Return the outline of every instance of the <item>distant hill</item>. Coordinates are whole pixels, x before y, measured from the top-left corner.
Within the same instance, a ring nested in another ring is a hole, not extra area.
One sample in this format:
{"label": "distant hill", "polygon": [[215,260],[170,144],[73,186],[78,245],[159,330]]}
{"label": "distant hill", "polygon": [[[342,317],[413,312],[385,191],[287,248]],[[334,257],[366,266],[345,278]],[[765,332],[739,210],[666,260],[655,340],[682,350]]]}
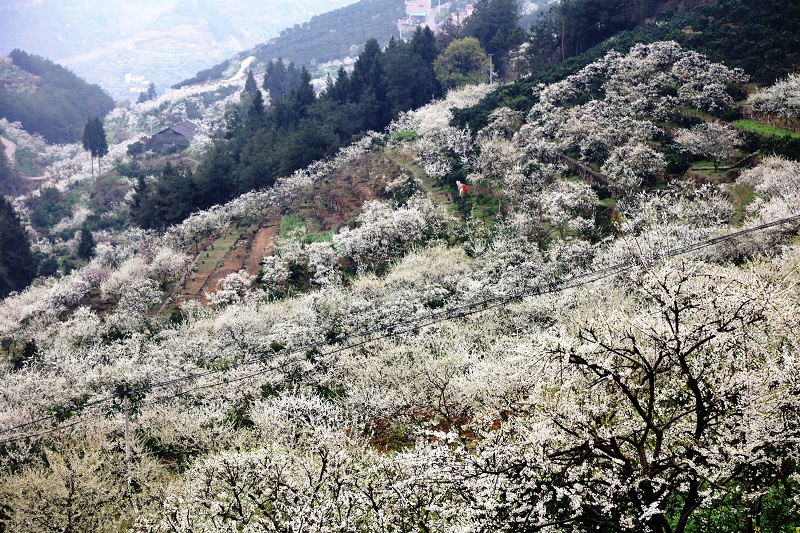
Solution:
{"label": "distant hill", "polygon": [[[404,3],[398,0],[361,0],[354,4],[312,17],[310,21],[282,30],[279,36],[248,51],[240,53],[237,57],[255,56],[259,61],[265,63],[274,58],[282,57],[299,65],[308,66],[357,55],[367,40],[374,37],[382,45],[386,44],[393,35],[398,36],[396,21],[403,16],[405,8]],[[173,87],[179,87],[212,79],[220,79],[228,65],[228,60],[198,73],[195,77],[185,80]]]}
{"label": "distant hill", "polygon": [[14,122],[19,121],[27,131],[40,134],[50,143],[59,144],[76,142],[82,134],[86,119],[95,116],[103,116],[116,106],[113,100],[99,85],[91,85],[67,69],[47,59],[18,50],[13,50],[9,57],[0,61],[0,115]]}
{"label": "distant hill", "polygon": [[140,0],[133,2],[118,0],[89,0],[78,2],[63,2],[55,0],[40,0],[36,2],[8,1],[0,2],[0,54],[18,48],[47,57],[70,68],[91,82],[100,84],[116,98],[136,99],[138,91],[152,81],[159,91],[205,67],[277,35],[282,28],[307,20],[313,15],[347,4],[353,0],[304,0],[267,4],[258,0]]}

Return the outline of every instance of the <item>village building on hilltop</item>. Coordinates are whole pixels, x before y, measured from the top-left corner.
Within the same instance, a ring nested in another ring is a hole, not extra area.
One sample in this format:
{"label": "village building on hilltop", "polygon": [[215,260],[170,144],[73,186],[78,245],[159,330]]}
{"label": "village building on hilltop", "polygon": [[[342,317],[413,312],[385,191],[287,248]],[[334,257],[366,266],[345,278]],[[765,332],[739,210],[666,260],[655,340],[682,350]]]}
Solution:
{"label": "village building on hilltop", "polygon": [[410,24],[417,25],[425,23],[429,13],[431,12],[432,4],[431,0],[405,0],[406,12],[406,19]]}
{"label": "village building on hilltop", "polygon": [[[451,8],[450,1],[443,3],[439,0],[437,5],[433,7],[432,0],[405,0],[405,17],[397,20],[397,26],[401,36],[410,34],[419,26],[428,26],[432,31],[436,32],[439,25],[447,19],[452,18],[456,23],[460,23],[472,14],[474,8],[473,5],[466,5],[466,13],[462,10],[459,12],[450,12]],[[450,13],[450,18],[446,15]]]}

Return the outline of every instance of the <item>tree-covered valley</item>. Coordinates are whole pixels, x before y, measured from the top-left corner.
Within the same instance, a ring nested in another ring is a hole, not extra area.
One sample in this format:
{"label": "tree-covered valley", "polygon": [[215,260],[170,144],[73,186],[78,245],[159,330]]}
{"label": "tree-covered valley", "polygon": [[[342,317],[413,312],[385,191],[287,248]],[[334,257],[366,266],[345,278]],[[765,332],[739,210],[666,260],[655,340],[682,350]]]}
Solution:
{"label": "tree-covered valley", "polygon": [[[0,406],[0,532],[34,531],[517,532],[791,532],[800,526],[800,379],[798,324],[800,264],[800,76],[796,73],[800,8],[784,1],[666,2],[563,0],[524,29],[513,1],[482,0],[466,22],[381,43],[372,38],[332,72],[277,57],[232,59],[226,75],[143,97],[86,121],[83,144],[52,144],[14,120],[0,118],[0,135],[15,146],[0,158]],[[196,127],[187,143],[154,149],[153,137],[189,121]],[[94,147],[97,127],[104,128],[107,153]]]}

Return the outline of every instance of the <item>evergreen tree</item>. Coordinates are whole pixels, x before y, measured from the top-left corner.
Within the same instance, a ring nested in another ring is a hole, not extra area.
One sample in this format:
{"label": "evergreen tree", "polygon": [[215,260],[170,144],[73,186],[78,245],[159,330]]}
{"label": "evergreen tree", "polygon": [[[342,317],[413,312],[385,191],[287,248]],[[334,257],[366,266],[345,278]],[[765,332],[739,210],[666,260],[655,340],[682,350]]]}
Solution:
{"label": "evergreen tree", "polygon": [[93,174],[93,164],[94,158],[98,158],[98,171],[100,171],[100,158],[108,154],[108,146],[102,119],[95,117],[89,119],[85,125],[82,140],[83,148],[91,153],[92,163],[92,176]]}
{"label": "evergreen tree", "polygon": [[267,65],[262,87],[269,93],[270,101],[274,102],[285,99],[293,89],[294,89],[300,84],[300,73],[292,62],[287,66],[281,57],[276,60],[271,60]]}
{"label": "evergreen tree", "polygon": [[435,35],[427,25],[423,28],[418,26],[415,31],[410,42],[414,53],[421,57],[427,64],[432,65],[439,52],[437,48]]}
{"label": "evergreen tree", "polygon": [[[387,48],[384,54],[384,82],[387,89],[387,98],[391,108],[392,117],[401,112],[419,107],[442,93],[438,82],[431,62],[425,59],[432,56],[430,48],[426,50],[420,46],[415,46],[415,40],[405,43],[400,43],[391,48]],[[421,36],[423,32],[419,31],[415,34]]]}
{"label": "evergreen tree", "polygon": [[489,54],[495,55],[498,62],[508,53],[510,42],[510,36],[518,24],[519,17],[515,0],[482,0],[475,5],[474,13],[466,20],[466,32],[468,36],[478,39],[483,49]]}
{"label": "evergreen tree", "polygon": [[37,270],[37,266],[31,251],[27,233],[12,205],[4,196],[0,193],[0,298],[5,298],[10,292],[24,289],[35,277]]}
{"label": "evergreen tree", "polygon": [[85,150],[91,152],[92,176],[93,174],[94,152],[94,147],[96,142],[95,137],[96,139],[95,125],[94,121],[90,117],[87,121],[83,131],[82,140],[82,145]]}
{"label": "evergreen tree", "polygon": [[263,87],[269,94],[270,100],[273,102],[283,97],[282,91],[286,83],[287,77],[286,69],[281,57],[276,60],[270,60],[266,68],[263,83]]}
{"label": "evergreen tree", "polygon": [[311,84],[311,76],[305,67],[302,67],[300,75],[300,84],[291,92],[291,103],[292,111],[298,119],[305,116],[309,107],[315,102],[316,98],[314,90]]}
{"label": "evergreen tree", "polygon": [[251,131],[265,127],[266,123],[266,115],[264,102],[262,94],[260,90],[256,90],[253,96],[251,104],[248,113],[248,126]]}
{"label": "evergreen tree", "polygon": [[155,227],[155,220],[151,206],[151,201],[149,187],[145,176],[140,174],[137,178],[137,182],[134,186],[134,192],[130,206],[130,219],[136,225],[142,228],[148,228]]}
{"label": "evergreen tree", "polygon": [[363,50],[356,60],[351,77],[351,88],[350,97],[352,101],[359,101],[366,91],[371,91],[375,94],[379,93],[383,94],[382,75],[382,68],[380,63],[382,52],[376,38],[368,40]]}
{"label": "evergreen tree", "polygon": [[360,104],[364,118],[364,127],[369,130],[379,131],[383,129],[389,121],[390,112],[382,65],[383,54],[377,41],[373,38],[367,41],[363,51],[356,60],[350,82],[350,100]]}
{"label": "evergreen tree", "polygon": [[258,90],[258,86],[253,75],[252,70],[248,70],[248,72],[244,88],[244,90],[252,96],[255,96],[255,92]]}
{"label": "evergreen tree", "polygon": [[350,80],[344,68],[340,67],[337,73],[337,76],[331,87],[327,88],[325,92],[325,96],[330,99],[339,104],[344,104],[348,102],[350,91]]}
{"label": "evergreen tree", "polygon": [[89,260],[94,255],[96,244],[96,242],[90,230],[85,226],[81,228],[77,252],[77,256],[82,259]]}
{"label": "evergreen tree", "polygon": [[294,89],[299,85],[300,81],[300,71],[298,70],[293,62],[289,62],[287,69],[287,84],[284,90],[288,93],[290,91]]}
{"label": "evergreen tree", "polygon": [[108,154],[109,150],[103,122],[100,117],[95,117],[96,142],[94,155],[98,158],[98,173],[100,173],[100,162],[101,158]]}
{"label": "evergreen tree", "polygon": [[140,93],[138,98],[137,103],[142,103],[150,100],[154,100],[157,96],[154,83],[150,82],[148,86],[147,90]]}

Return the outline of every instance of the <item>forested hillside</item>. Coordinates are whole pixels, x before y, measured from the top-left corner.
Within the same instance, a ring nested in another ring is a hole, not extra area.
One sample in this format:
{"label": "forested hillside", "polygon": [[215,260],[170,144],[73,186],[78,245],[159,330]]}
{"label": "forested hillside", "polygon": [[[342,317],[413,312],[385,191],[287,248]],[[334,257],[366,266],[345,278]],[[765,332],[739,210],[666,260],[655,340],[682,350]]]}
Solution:
{"label": "forested hillside", "polygon": [[308,165],[314,161],[335,154],[340,147],[350,144],[355,137],[368,131],[381,131],[400,113],[421,105],[442,92],[432,67],[437,52],[434,34],[427,28],[418,30],[408,42],[394,43],[384,51],[374,39],[369,40],[356,61],[351,76],[341,69],[335,81],[331,80],[325,91],[316,99],[309,72],[302,67],[298,86],[283,98],[277,98],[266,111],[261,91],[253,88],[253,94],[246,94],[247,108],[229,113],[223,139],[218,140],[194,173],[170,168],[151,184],[140,176],[131,213],[133,222],[144,228],[162,228],[181,221],[198,207],[204,209],[252,190],[272,186],[276,180]]}
{"label": "forested hillside", "polygon": [[[87,119],[96,116],[103,116],[115,107],[113,99],[97,85],[90,85],[67,69],[44,58],[16,49],[8,55],[14,66],[30,75],[28,78],[17,76],[17,82],[6,83],[0,84],[0,116],[13,122],[20,121],[28,132],[41,134],[49,143],[62,144],[75,142],[80,138]],[[4,78],[13,67],[4,61],[0,65]]]}
{"label": "forested hillside", "polygon": [[[313,17],[307,22],[282,30],[280,36],[241,54],[241,57],[254,56],[264,64],[273,59],[281,57],[300,65],[310,66],[357,54],[367,40],[374,38],[383,46],[397,33],[396,21],[404,15],[404,3],[392,0],[361,0],[353,4]],[[186,85],[221,78],[228,64],[227,60],[209,69],[198,72],[196,76],[175,85],[175,89]]]}
{"label": "forested hillside", "polygon": [[[558,37],[559,48],[530,50],[538,32],[479,25],[497,13],[515,15],[509,2],[477,7],[467,40],[420,31],[406,41],[366,42],[350,74],[343,70],[316,96],[302,66],[297,87],[265,107],[260,79],[179,91],[111,113],[112,127],[130,137],[109,147],[114,169],[96,180],[89,176],[89,156],[63,150],[46,175],[55,185],[18,199],[19,225],[41,215],[42,226],[29,224],[33,254],[58,256],[58,272],[0,301],[0,531],[327,531],[760,533],[800,528],[800,340],[797,327],[800,298],[800,78],[792,70],[792,56],[773,49],[792,40],[792,8],[777,18],[756,5],[728,0],[661,15],[635,28],[636,18],[650,19],[647,3],[621,2],[638,10],[607,40],[602,27]],[[482,73],[487,62],[484,39],[508,65],[527,54],[527,76],[506,84],[468,83],[439,93],[441,64],[451,46],[474,49]],[[181,153],[142,154],[135,146],[154,114],[182,119],[197,115],[199,136]],[[744,42],[771,30],[779,38],[753,62],[713,29],[720,19]],[[564,1],[563,14],[609,13],[610,2]],[[93,217],[84,199],[109,205],[109,215]],[[114,226],[123,211],[136,227]],[[575,33],[577,18],[562,21]]]}
{"label": "forested hillside", "polygon": [[[485,126],[489,111],[500,106],[508,106],[521,111],[528,109],[535,103],[535,86],[540,83],[552,83],[572,73],[611,50],[624,52],[637,43],[649,43],[668,39],[700,52],[729,66],[741,68],[755,81],[763,85],[769,85],[795,71],[800,60],[800,37],[795,29],[800,22],[800,6],[794,3],[772,0],[755,3],[738,0],[721,0],[686,11],[665,10],[654,22],[641,25],[632,30],[619,31],[613,38],[596,46],[587,52],[573,57],[575,50],[580,50],[569,45],[570,33],[559,25],[570,13],[577,18],[570,27],[593,20],[591,8],[598,7],[591,2],[563,2],[534,26],[528,40],[517,50],[512,59],[521,71],[531,73],[526,78],[502,88],[494,93],[480,106],[459,115],[459,120],[467,121],[475,128]],[[621,29],[635,21],[623,18],[617,27]],[[612,5],[606,4],[609,11]]]}

